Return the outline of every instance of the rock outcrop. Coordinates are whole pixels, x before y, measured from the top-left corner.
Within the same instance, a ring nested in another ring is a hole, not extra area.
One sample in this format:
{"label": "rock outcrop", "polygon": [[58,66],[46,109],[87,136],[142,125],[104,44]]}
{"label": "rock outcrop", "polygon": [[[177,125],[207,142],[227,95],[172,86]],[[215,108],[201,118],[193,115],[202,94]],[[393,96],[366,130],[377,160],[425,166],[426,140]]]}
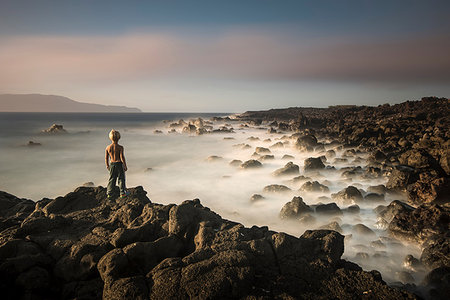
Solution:
{"label": "rock outcrop", "polygon": [[0,284],[3,299],[109,299],[230,299],[301,299],[414,299],[415,295],[387,286],[377,271],[365,272],[357,265],[341,259],[344,249],[344,237],[335,231],[327,230],[307,231],[298,238],[287,234],[271,231],[266,227],[247,228],[240,224],[226,220],[202,205],[198,199],[185,201],[179,205],[163,205],[151,203],[142,187],[131,188],[129,197],[107,201],[105,187],[81,187],[65,196],[54,199],[44,199],[35,203],[4,193],[0,194],[2,232],[0,234]]}

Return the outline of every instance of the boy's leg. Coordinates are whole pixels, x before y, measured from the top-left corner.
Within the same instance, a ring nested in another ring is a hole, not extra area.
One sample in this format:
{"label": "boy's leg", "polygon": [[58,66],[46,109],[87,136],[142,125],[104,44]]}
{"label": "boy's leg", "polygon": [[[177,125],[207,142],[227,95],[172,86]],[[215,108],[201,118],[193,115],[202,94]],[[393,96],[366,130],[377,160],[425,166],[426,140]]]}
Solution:
{"label": "boy's leg", "polygon": [[121,196],[122,195],[126,193],[125,177],[125,173],[123,167],[123,165],[119,165],[117,169],[118,169],[118,182]]}
{"label": "boy's leg", "polygon": [[110,164],[110,169],[109,167],[110,175],[107,187],[107,195],[112,195],[114,191],[114,187],[116,186],[117,175],[117,166],[114,164]]}

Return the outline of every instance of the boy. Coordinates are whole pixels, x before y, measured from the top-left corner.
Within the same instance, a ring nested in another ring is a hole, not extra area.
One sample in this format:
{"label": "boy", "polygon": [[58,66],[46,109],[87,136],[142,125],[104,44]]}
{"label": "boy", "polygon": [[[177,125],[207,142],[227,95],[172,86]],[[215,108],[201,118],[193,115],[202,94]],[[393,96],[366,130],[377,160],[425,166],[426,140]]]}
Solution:
{"label": "boy", "polygon": [[127,167],[124,154],[124,147],[118,144],[118,140],[120,139],[120,133],[114,130],[110,130],[109,137],[112,143],[106,147],[105,152],[105,160],[106,166],[110,173],[109,182],[108,181],[107,192],[108,198],[112,198],[116,184],[116,180],[118,179],[119,188],[121,197],[125,197],[129,195],[129,193],[126,189],[125,184],[125,171],[127,171]]}

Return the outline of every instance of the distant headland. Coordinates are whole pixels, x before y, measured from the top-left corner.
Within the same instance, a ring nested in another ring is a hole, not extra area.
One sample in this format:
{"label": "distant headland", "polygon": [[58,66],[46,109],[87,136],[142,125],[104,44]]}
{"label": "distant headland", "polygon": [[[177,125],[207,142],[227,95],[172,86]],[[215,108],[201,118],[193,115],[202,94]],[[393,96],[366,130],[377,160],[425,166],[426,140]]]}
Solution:
{"label": "distant headland", "polygon": [[137,108],[123,106],[105,105],[79,102],[62,96],[52,95],[30,94],[0,94],[0,112],[130,112],[141,112],[141,110]]}

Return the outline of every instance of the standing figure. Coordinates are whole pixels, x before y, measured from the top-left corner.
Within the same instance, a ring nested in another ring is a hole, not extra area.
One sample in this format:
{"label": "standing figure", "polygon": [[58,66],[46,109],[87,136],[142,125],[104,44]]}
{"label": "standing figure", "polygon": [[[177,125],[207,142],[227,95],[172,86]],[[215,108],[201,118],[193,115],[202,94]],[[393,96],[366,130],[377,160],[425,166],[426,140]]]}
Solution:
{"label": "standing figure", "polygon": [[107,187],[107,195],[110,200],[113,197],[114,189],[116,186],[116,180],[118,179],[119,188],[121,197],[125,197],[129,195],[129,193],[126,189],[125,180],[125,171],[127,171],[127,167],[124,154],[124,147],[118,144],[118,142],[121,136],[119,132],[112,129],[109,134],[109,139],[113,142],[105,148],[105,160],[106,166],[110,173],[110,175]]}

